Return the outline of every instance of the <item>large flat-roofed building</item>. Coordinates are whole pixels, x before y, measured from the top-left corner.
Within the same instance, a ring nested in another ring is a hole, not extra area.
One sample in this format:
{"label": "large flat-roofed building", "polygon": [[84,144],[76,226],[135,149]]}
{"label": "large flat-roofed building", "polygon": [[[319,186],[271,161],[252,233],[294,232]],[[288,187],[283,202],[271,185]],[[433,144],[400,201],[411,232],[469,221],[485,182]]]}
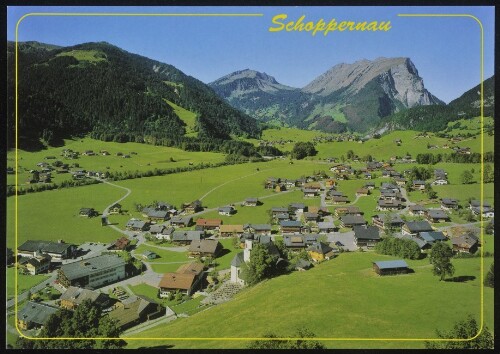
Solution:
{"label": "large flat-roofed building", "polygon": [[58,271],[58,280],[60,284],[67,288],[70,286],[76,286],[84,288],[92,288],[94,289],[120,280],[126,278],[125,263],[123,259],[115,255],[102,255],[100,256],[94,257],[71,263],[63,265],[61,267]]}

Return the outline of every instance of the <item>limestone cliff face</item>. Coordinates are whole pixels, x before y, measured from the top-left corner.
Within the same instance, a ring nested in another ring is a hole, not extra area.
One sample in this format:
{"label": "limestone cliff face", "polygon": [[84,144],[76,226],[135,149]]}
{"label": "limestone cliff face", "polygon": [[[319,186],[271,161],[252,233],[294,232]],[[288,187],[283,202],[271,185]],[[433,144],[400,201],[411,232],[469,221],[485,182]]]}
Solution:
{"label": "limestone cliff face", "polygon": [[441,104],[442,102],[425,89],[422,78],[419,76],[416,68],[409,58],[379,58],[373,61],[365,60],[358,61],[352,64],[338,64],[311,82],[302,89],[305,92],[327,96],[337,91],[344,90],[344,97],[354,96],[361,90],[374,80],[378,83],[389,98],[397,101],[407,108],[419,105]]}

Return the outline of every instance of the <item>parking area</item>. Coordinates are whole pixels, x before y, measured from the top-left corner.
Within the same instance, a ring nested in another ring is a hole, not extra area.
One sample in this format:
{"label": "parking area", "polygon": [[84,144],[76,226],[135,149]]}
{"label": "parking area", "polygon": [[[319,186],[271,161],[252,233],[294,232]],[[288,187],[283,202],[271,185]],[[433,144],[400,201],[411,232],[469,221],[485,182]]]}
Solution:
{"label": "parking area", "polygon": [[327,234],[327,238],[328,242],[333,243],[331,242],[336,243],[338,242],[338,247],[340,247],[346,250],[353,251],[355,251],[359,248],[355,245],[354,240],[354,234],[353,230],[348,232],[342,233],[336,232]]}

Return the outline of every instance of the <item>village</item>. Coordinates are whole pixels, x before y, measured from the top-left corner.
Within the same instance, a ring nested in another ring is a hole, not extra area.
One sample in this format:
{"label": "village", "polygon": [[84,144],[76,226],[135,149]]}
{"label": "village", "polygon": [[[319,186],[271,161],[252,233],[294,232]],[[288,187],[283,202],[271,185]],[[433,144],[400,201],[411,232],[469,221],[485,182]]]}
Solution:
{"label": "village", "polygon": [[[337,158],[325,159],[329,170],[295,179],[271,176],[262,181],[262,188],[276,194],[299,191],[303,197],[285,205],[274,204],[272,200],[252,196],[213,208],[207,208],[199,198],[176,206],[166,201],[153,201],[140,209],[140,217],[132,217],[122,226],[110,221],[116,215],[126,215],[120,200],[114,201],[104,210],[97,210],[91,205],[82,205],[76,213],[92,222],[100,219],[100,227],[113,228],[122,235],[110,243],[97,242],[90,237],[83,243],[77,244],[33,238],[21,243],[17,248],[17,260],[12,250],[8,249],[10,267],[15,264],[23,273],[32,275],[47,274],[47,280],[16,296],[18,302],[24,300],[17,317],[18,328],[28,335],[35,335],[54,312],[61,308],[73,310],[86,300],[101,307],[104,314],[116,320],[120,329],[132,333],[188,315],[167,304],[183,304],[201,296],[197,311],[228,301],[247,286],[243,269],[251,260],[252,251],[257,245],[264,246],[272,258],[274,267],[291,271],[305,271],[323,262],[333,262],[341,254],[347,258],[351,252],[374,252],[377,243],[388,237],[413,241],[425,255],[435,243],[444,242],[450,244],[455,254],[474,254],[481,246],[478,227],[474,226],[479,219],[494,220],[494,210],[488,202],[442,198],[432,208],[410,201],[409,192],[427,193],[433,186],[448,185],[448,171],[434,168],[432,177],[425,180],[417,179],[411,168],[398,172],[393,168],[395,164],[415,163],[411,155],[386,162],[368,161],[364,167],[355,169],[347,163],[340,163]],[[221,218],[206,218],[203,214],[216,211],[222,217],[231,217],[246,208],[264,208],[269,216],[268,223],[249,219],[244,223],[229,224]],[[376,276],[411,274],[412,270],[403,259],[385,261],[381,259],[368,265]],[[174,252],[188,258],[182,260],[175,271],[156,272],[152,266],[162,258],[165,251]],[[57,173],[72,173],[73,179],[93,179],[106,182],[107,173],[89,172],[80,168],[70,170],[68,164],[58,166]],[[380,194],[376,206],[376,214],[367,217],[364,209],[354,204],[376,192]],[[456,214],[466,208],[475,219],[469,223],[453,224],[451,216]],[[349,195],[343,192],[343,183],[353,179],[365,181],[362,187]],[[133,293],[129,287],[144,284],[155,290],[155,298]],[[50,179],[49,165],[45,162],[38,181]],[[228,254],[233,258],[222,268],[217,264],[221,257]],[[72,158],[74,151],[64,150],[65,158]],[[11,298],[7,306],[15,304]]]}

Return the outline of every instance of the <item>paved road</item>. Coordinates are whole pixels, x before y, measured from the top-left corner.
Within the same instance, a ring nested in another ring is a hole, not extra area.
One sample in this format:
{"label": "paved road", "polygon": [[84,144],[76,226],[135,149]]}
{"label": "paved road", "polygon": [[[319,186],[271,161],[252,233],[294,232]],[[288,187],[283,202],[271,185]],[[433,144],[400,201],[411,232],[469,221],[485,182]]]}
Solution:
{"label": "paved road", "polygon": [[[33,294],[45,288],[46,284],[48,283],[52,284],[57,277],[57,273],[55,270],[54,273],[53,271],[49,277],[48,275],[47,280],[46,280],[26,291],[20,294],[18,294],[18,303],[26,299],[29,291]],[[7,308],[13,307],[15,304],[15,298],[14,298],[7,301]]]}
{"label": "paved road", "polygon": [[[132,191],[128,188],[121,186],[99,178],[95,179],[98,180],[109,185],[126,190],[127,192],[124,196],[117,200],[112,203],[105,208],[102,214],[103,217],[107,217],[109,214],[109,210],[113,205],[122,201],[130,195]],[[108,226],[125,235],[129,236],[130,235],[126,231],[122,230],[115,225],[112,225],[107,219]]]}

